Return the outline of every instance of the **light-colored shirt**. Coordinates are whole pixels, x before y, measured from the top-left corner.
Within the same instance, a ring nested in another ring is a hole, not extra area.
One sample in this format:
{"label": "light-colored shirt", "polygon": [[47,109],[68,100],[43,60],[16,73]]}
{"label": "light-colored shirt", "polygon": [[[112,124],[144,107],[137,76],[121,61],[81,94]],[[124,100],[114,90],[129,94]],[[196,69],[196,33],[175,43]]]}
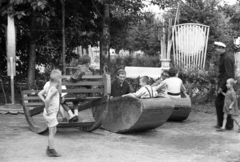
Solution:
{"label": "light-colored shirt", "polygon": [[[167,91],[167,85],[162,86],[161,88],[157,89],[158,95],[161,96],[165,96],[167,93],[166,89]],[[163,79],[162,78],[158,80],[150,86],[155,87],[159,85],[163,82]]]}
{"label": "light-colored shirt", "polygon": [[[45,111],[44,112],[48,114],[55,113],[57,113],[59,110],[60,102],[59,93],[55,93],[57,94],[53,96],[49,102],[49,105],[48,110],[47,112],[45,107]],[[54,89],[56,89],[55,87],[51,87],[47,92],[47,95],[50,94],[48,93]]]}
{"label": "light-colored shirt", "polygon": [[150,98],[158,96],[158,94],[156,90],[149,85],[144,85],[146,86],[141,87],[138,91],[134,93],[130,93],[124,96],[129,96],[137,98]]}
{"label": "light-colored shirt", "polygon": [[[165,86],[167,87],[166,92],[167,90],[168,95],[172,97],[180,97],[180,93],[181,92],[185,92],[186,89],[185,88],[183,84],[181,79],[177,77],[171,77],[169,78],[168,78],[163,81],[162,82],[160,85],[153,87],[153,88],[157,90]],[[169,93],[175,94],[179,94],[179,95],[170,95]]]}
{"label": "light-colored shirt", "polygon": [[[50,86],[50,81],[49,81],[45,83],[43,90],[45,91],[45,95],[46,95]],[[61,97],[65,96],[67,93],[61,93]],[[62,85],[62,89],[66,89],[66,86]]]}

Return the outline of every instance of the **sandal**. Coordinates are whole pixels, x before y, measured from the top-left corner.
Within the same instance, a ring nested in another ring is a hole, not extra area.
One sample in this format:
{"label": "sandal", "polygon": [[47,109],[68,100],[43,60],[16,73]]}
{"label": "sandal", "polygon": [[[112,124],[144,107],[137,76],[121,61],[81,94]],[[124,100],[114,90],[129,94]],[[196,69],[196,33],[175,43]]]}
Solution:
{"label": "sandal", "polygon": [[240,127],[237,132],[240,133]]}
{"label": "sandal", "polygon": [[225,132],[225,129],[219,128],[221,129],[217,129],[216,131],[221,132]]}

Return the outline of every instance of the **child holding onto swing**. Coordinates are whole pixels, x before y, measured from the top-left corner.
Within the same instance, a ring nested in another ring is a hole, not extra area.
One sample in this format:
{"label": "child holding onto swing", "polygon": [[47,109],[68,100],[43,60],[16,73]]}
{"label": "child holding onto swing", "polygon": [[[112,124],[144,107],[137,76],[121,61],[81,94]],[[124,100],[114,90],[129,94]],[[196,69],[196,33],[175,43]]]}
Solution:
{"label": "child holding onto swing", "polygon": [[169,76],[170,77],[166,79],[161,82],[162,83],[156,86],[154,86],[152,87],[158,91],[162,89],[162,88],[166,89],[167,96],[173,98],[181,98],[181,93],[187,92],[186,91],[185,85],[184,87],[182,80],[178,77],[178,69],[173,67],[171,67],[168,72]]}
{"label": "child holding onto swing", "polygon": [[228,80],[227,78],[226,88],[227,86],[227,91],[226,93],[222,92],[223,95],[225,95],[224,105],[223,109],[224,115],[223,124],[221,128],[216,131],[224,132],[225,130],[227,119],[228,115],[230,115],[233,120],[238,126],[238,133],[240,133],[240,125],[238,121],[237,122],[237,117],[239,113],[238,107],[238,103],[236,93],[233,88],[237,81],[236,82],[233,78],[229,78]]}
{"label": "child holding onto swing", "polygon": [[156,90],[149,85],[150,81],[149,77],[147,76],[142,76],[139,81],[141,82],[139,83],[141,87],[138,91],[134,93],[130,93],[123,95],[122,96],[122,97],[126,97],[128,96],[138,98],[144,99],[149,98],[153,98],[157,96],[158,96],[158,94]]}
{"label": "child holding onto swing", "polygon": [[45,91],[45,90],[40,91],[38,94],[38,95],[45,104],[43,115],[47,123],[49,131],[48,144],[48,146],[46,152],[49,157],[59,157],[60,155],[55,151],[54,146],[54,137],[57,131],[57,130],[56,126],[58,125],[57,116],[59,110],[60,104],[60,96],[59,91],[61,84],[62,77],[61,72],[60,70],[54,69],[52,71],[50,75],[50,86],[47,92],[46,99],[44,95]]}

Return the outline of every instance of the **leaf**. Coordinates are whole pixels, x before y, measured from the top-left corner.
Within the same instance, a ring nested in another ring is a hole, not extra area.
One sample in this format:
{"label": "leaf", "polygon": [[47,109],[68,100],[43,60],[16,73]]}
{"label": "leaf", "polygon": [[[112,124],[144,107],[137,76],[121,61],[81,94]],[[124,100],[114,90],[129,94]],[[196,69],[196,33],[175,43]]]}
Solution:
{"label": "leaf", "polygon": [[17,14],[17,18],[20,19],[23,17],[21,14]]}
{"label": "leaf", "polygon": [[51,14],[52,16],[56,16],[56,15],[55,11],[52,11]]}
{"label": "leaf", "polygon": [[43,11],[45,7],[45,5],[42,5],[40,7]]}
{"label": "leaf", "polygon": [[35,11],[37,6],[34,5],[33,8],[34,12]]}
{"label": "leaf", "polygon": [[26,14],[26,16],[30,16],[31,15],[31,11],[28,11]]}
{"label": "leaf", "polygon": [[37,19],[36,17],[36,22],[40,22],[41,20],[41,18],[39,16]]}

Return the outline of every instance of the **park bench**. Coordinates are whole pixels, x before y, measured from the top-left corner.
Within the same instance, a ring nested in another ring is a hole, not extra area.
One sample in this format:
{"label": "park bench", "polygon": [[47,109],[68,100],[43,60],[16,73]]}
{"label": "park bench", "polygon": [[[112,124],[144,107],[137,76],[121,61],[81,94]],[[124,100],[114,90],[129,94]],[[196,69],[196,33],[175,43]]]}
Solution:
{"label": "park bench", "polygon": [[[191,100],[189,96],[185,93],[181,93],[181,98],[176,98],[172,99],[172,101],[174,104],[175,105],[174,110],[172,114],[169,118],[168,120],[171,121],[182,121],[188,118],[189,115],[191,111]],[[127,78],[136,78],[140,76],[144,76],[145,75],[150,77],[154,79],[160,78],[161,74],[163,70],[164,69],[160,68],[154,67],[156,68],[148,67],[132,67],[126,66],[125,69]]]}
{"label": "park bench", "polygon": [[[72,96],[65,98],[65,102],[71,109],[72,105],[72,101],[81,103],[78,108],[79,112],[93,107],[100,107],[104,109],[98,120],[95,120],[95,122],[75,122],[77,123],[59,122],[57,127],[61,128],[66,127],[78,127],[84,131],[92,131],[100,127],[107,113],[108,104],[107,104],[110,92],[111,92],[111,80],[109,75],[105,74],[103,75],[99,75],[83,76],[81,81],[73,83],[63,80],[62,85],[66,85],[67,89],[62,89],[62,93],[73,94]],[[44,104],[37,95],[41,90],[24,90],[21,92],[22,98],[22,104],[24,111],[25,116],[31,130],[37,133],[42,133],[48,130],[45,121],[42,116],[42,113],[44,108]],[[86,97],[82,98],[78,98],[74,97],[74,94],[86,94]],[[104,108],[101,104],[106,103]],[[87,86],[92,88],[82,88]]]}

